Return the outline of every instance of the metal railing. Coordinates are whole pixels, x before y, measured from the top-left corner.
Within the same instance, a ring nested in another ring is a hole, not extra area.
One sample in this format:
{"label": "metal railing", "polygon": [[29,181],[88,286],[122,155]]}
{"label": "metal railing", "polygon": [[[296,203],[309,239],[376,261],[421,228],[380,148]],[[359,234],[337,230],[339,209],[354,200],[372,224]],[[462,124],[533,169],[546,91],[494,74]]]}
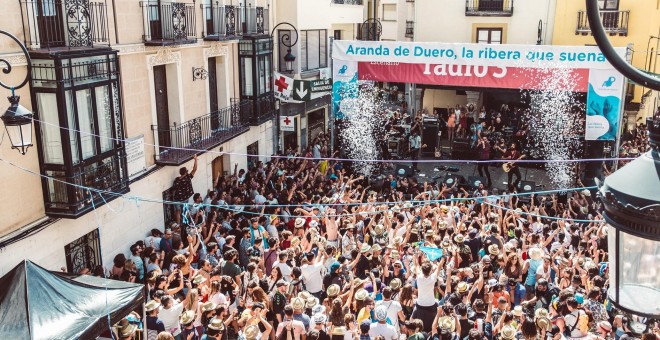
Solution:
{"label": "metal railing", "polygon": [[512,16],[514,7],[513,4],[514,0],[466,0],[466,16]]}
{"label": "metal railing", "polygon": [[332,3],[337,4],[358,5],[363,5],[363,0],[332,0]]}
{"label": "metal railing", "polygon": [[406,24],[405,37],[411,38],[414,37],[414,22],[412,21],[406,21]]}
{"label": "metal railing", "polygon": [[379,41],[382,30],[381,22],[369,22],[367,23],[358,24],[357,40],[368,41]]}
{"label": "metal railing", "polygon": [[[87,165],[74,169],[74,176],[67,176],[65,171],[45,170],[45,175],[54,180],[47,180],[45,205],[47,213],[56,213],[71,215],[75,215],[83,211],[102,205],[104,200],[108,200],[114,196],[100,197],[98,192],[83,190],[83,186],[100,190],[121,193],[127,191],[129,181],[126,171],[126,157],[122,150],[115,154]],[[73,182],[76,186],[66,185]]]}
{"label": "metal railing", "polygon": [[157,1],[140,1],[143,13],[144,31],[143,40],[147,43],[162,44],[196,42],[196,36],[195,25],[196,21],[196,12],[194,7],[194,3],[181,3],[177,2],[165,3],[160,3]]}
{"label": "metal railing", "polygon": [[205,39],[210,40],[219,39],[223,37],[231,37],[243,35],[258,34],[267,34],[269,31],[268,23],[269,9],[264,7],[240,6],[222,5],[217,1],[214,3],[200,5],[203,10],[204,27],[204,31],[203,35]]}
{"label": "metal railing", "polygon": [[72,1],[56,0],[21,0],[20,3],[25,45],[30,49],[72,47],[92,47],[96,44],[109,45],[109,27],[107,17],[107,7],[105,2],[95,2],[87,0]]}
{"label": "metal railing", "polygon": [[[618,34],[624,36],[628,35],[628,25],[630,10],[623,11],[601,10],[600,13],[600,18],[606,32],[613,35]],[[589,34],[591,31],[586,11],[578,11],[576,34]]]}
{"label": "metal railing", "polygon": [[156,126],[151,126],[158,140],[159,150],[155,157],[157,163],[172,165],[179,165],[193,157],[195,150],[212,148],[248,130],[249,126],[249,115],[251,111],[251,102],[247,100],[239,101],[233,98],[231,105],[203,116],[192,119],[182,124],[163,129]]}

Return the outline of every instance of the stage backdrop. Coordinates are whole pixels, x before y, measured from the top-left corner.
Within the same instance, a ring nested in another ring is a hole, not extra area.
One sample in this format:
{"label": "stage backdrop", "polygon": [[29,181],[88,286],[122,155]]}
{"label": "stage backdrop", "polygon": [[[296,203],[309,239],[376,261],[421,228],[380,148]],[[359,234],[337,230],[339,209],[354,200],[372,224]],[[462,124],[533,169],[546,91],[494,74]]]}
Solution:
{"label": "stage backdrop", "polygon": [[[351,106],[358,94],[358,81],[399,82],[453,86],[543,90],[548,78],[559,68],[566,70],[562,74],[575,80],[567,83],[560,89],[575,92],[587,92],[587,111],[585,139],[590,140],[612,140],[616,138],[621,116],[625,78],[613,68],[596,46],[500,45],[375,41],[357,41],[335,40],[332,51],[333,65],[333,109],[337,120],[350,115]],[[619,55],[624,56],[625,48],[616,48]]]}

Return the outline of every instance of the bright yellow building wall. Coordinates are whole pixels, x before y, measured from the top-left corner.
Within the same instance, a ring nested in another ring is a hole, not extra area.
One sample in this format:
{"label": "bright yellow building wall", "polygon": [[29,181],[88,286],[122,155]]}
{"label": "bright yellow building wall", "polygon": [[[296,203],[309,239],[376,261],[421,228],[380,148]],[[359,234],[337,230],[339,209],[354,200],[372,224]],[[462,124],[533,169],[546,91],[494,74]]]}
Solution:
{"label": "bright yellow building wall", "polygon": [[[646,51],[650,36],[660,36],[660,0],[619,0],[619,11],[630,11],[628,25],[628,36],[610,35],[609,38],[614,47],[625,47],[633,43],[633,55],[632,64],[637,67],[643,69],[648,61],[649,55]],[[578,23],[578,11],[586,10],[585,1],[581,0],[557,0],[554,30],[552,45],[595,45],[595,40],[591,34],[575,34]],[[633,102],[639,102],[642,94],[642,86],[636,86]],[[656,52],[660,44],[660,40],[654,38],[651,42],[651,46]],[[660,73],[660,65],[655,70]]]}

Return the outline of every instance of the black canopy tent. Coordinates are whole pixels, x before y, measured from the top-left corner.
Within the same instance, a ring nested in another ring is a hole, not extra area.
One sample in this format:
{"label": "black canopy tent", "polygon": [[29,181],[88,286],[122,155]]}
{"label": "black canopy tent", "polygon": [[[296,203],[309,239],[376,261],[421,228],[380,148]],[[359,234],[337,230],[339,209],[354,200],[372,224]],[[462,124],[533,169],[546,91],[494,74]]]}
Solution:
{"label": "black canopy tent", "polygon": [[144,287],[141,285],[83,275],[76,277],[49,271],[25,259],[0,279],[0,339],[93,339],[139,306],[144,302]]}

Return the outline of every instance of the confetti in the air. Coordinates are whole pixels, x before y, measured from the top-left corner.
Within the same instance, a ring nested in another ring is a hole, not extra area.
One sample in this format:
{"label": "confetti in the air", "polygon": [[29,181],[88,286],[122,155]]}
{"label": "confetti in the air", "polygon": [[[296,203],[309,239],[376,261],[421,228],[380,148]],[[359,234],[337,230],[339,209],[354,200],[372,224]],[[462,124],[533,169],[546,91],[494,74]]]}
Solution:
{"label": "confetti in the air", "polygon": [[[575,159],[576,154],[582,147],[581,138],[583,127],[581,120],[584,110],[584,104],[579,99],[576,93],[564,89],[571,88],[581,79],[568,68],[551,68],[538,70],[538,81],[542,90],[530,91],[532,116],[529,123],[531,137],[529,142],[531,150],[536,153],[534,157],[547,160],[564,160]],[[545,166],[547,175],[556,188],[567,188],[574,184],[576,175],[576,162],[547,162]]]}
{"label": "confetti in the air", "polygon": [[[347,158],[358,160],[375,160],[380,159],[380,150],[378,141],[378,137],[382,134],[381,122],[384,109],[379,89],[368,82],[351,85],[357,87],[354,89],[349,89],[350,96],[342,97],[342,107],[346,116],[344,121],[344,125],[341,131],[342,145]],[[362,174],[369,175],[374,169],[377,163],[373,162],[357,161],[353,163],[354,171]]]}

